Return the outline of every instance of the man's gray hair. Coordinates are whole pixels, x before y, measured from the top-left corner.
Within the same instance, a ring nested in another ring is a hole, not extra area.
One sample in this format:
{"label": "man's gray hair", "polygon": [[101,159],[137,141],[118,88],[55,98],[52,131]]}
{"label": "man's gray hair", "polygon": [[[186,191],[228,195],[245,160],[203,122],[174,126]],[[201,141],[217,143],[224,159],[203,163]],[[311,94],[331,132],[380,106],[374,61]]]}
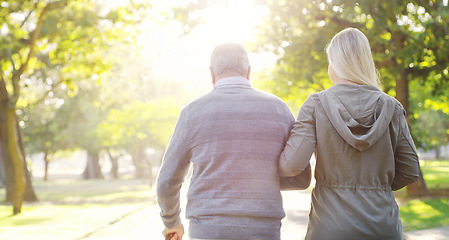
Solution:
{"label": "man's gray hair", "polygon": [[226,43],[218,46],[214,49],[211,55],[210,62],[210,67],[215,75],[219,75],[226,71],[230,70],[235,71],[239,73],[244,77],[248,72],[249,66],[249,62],[248,55],[244,48],[241,44],[235,43]]}

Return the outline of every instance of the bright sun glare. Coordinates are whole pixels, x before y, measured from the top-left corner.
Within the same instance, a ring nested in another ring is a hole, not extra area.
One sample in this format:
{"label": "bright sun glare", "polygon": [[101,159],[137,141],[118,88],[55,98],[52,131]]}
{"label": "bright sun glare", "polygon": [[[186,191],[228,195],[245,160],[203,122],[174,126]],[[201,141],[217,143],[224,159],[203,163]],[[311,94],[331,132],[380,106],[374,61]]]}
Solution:
{"label": "bright sun glare", "polygon": [[[141,36],[139,38],[139,42],[144,48],[144,54],[153,60],[153,72],[156,79],[170,79],[191,81],[195,85],[201,89],[210,89],[209,80],[210,76],[208,70],[210,53],[216,45],[226,42],[238,42],[244,44],[247,42],[254,41],[256,37],[256,25],[259,24],[267,10],[262,6],[256,6],[252,0],[240,1],[242,0],[228,0],[222,1],[218,4],[191,14],[196,14],[204,19],[205,23],[196,27],[187,35],[182,36],[182,24],[173,20],[160,24],[154,21],[149,20],[144,23]],[[256,72],[268,67],[272,67],[276,59],[275,55],[271,53],[261,53],[253,54],[249,53],[250,60],[252,67],[252,71]],[[176,1],[161,1],[160,6],[155,6],[154,11],[159,11],[170,8],[175,4],[185,4],[186,0],[180,0]]]}

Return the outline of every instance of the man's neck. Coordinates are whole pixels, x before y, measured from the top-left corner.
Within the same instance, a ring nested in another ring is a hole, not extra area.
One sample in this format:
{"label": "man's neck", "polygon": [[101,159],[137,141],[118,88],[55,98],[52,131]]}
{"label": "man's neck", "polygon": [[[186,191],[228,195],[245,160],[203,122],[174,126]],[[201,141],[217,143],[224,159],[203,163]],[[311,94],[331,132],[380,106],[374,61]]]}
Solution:
{"label": "man's neck", "polygon": [[234,74],[224,74],[217,76],[213,85],[215,86],[217,83],[219,81],[223,79],[234,77],[240,77],[244,78],[248,80],[245,76],[238,75]]}

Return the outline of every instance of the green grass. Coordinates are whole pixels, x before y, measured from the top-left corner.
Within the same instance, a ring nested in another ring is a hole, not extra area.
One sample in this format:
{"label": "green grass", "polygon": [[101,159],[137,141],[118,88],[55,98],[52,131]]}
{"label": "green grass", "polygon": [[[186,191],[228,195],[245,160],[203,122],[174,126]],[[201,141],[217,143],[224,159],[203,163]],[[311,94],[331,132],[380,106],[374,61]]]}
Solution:
{"label": "green grass", "polygon": [[420,161],[420,163],[423,173],[427,187],[432,190],[444,188],[445,189],[449,188],[449,160],[439,161],[432,160],[429,160],[425,161]]}
{"label": "green grass", "polygon": [[403,223],[404,231],[409,231],[414,230],[425,229],[449,225],[449,209],[448,202],[449,198],[438,198],[436,199],[419,199],[409,200],[405,205],[400,207],[400,216]]}
{"label": "green grass", "polygon": [[[144,184],[139,180],[56,180],[46,182],[37,180],[33,182],[40,201],[35,203],[25,203],[22,209],[22,213],[16,216],[12,216],[12,207],[8,204],[0,205],[0,239],[22,239],[29,236],[29,239],[79,239],[91,232],[136,210],[155,203],[154,191],[150,191],[149,185]],[[4,199],[5,190],[0,188],[0,199]]]}
{"label": "green grass", "polygon": [[41,201],[49,201],[55,203],[80,203],[87,202],[106,203],[116,204],[123,203],[136,203],[146,201],[150,197],[149,186],[145,184],[140,180],[126,179],[128,180],[84,180],[71,179],[67,180],[60,180],[47,182],[41,181],[34,181],[33,183],[38,196]]}
{"label": "green grass", "polygon": [[449,191],[446,190],[449,189],[449,160],[443,160],[439,161],[435,160],[428,160],[426,161],[420,161],[421,167],[426,184],[429,190],[434,195],[429,197],[414,199],[405,198],[400,200],[402,203],[400,207],[400,217],[403,223],[404,231],[408,231],[432,228],[449,225]]}

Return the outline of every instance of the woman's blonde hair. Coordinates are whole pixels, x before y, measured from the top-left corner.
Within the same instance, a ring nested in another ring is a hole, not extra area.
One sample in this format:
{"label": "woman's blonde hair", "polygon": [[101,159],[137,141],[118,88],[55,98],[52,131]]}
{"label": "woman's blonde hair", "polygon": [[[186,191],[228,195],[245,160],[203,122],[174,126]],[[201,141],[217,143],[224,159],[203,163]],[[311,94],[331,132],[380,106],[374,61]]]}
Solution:
{"label": "woman's blonde hair", "polygon": [[379,75],[374,63],[368,39],[360,30],[353,28],[348,28],[341,31],[332,38],[326,49],[330,66],[332,67],[338,77],[344,79],[360,84],[374,86],[379,88]]}

